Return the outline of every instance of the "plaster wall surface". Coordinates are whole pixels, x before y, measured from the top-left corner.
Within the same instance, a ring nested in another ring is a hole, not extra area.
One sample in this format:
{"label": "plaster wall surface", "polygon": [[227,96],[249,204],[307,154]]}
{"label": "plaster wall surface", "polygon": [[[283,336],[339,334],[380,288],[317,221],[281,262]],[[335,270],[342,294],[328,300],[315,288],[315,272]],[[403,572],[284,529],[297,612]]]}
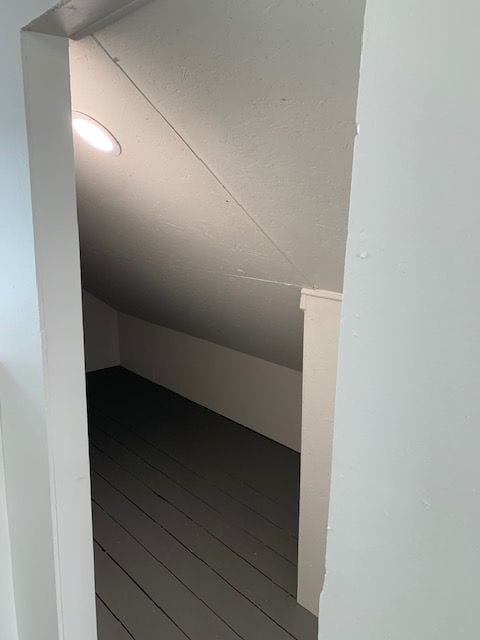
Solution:
{"label": "plaster wall surface", "polygon": [[[18,612],[26,614],[31,603],[33,613],[38,607],[39,621],[51,638],[56,638],[57,628],[53,568],[53,551],[46,542],[52,533],[50,515],[40,511],[40,505],[50,502],[48,470],[39,463],[40,452],[45,453],[44,426],[44,385],[42,351],[33,241],[32,212],[20,34],[20,30],[28,21],[48,8],[48,0],[23,0],[9,6],[3,16],[0,63],[4,95],[0,103],[0,133],[3,142],[0,146],[0,296],[2,306],[0,316],[0,389],[2,444],[5,467],[6,502],[0,505],[3,509],[2,522],[7,521],[7,508],[10,535],[2,535],[2,556],[6,562],[2,577],[7,594],[14,588],[9,579],[8,563],[19,572],[15,586]],[[36,576],[27,578],[27,568],[32,566],[33,531],[28,526],[26,507],[27,495],[34,505],[31,515],[36,519],[35,537],[38,545],[46,544],[44,556],[39,560]],[[12,464],[23,456],[24,463],[35,479],[30,493]],[[14,634],[15,613],[12,601],[7,595],[3,605],[8,609],[4,613]],[[28,438],[21,436],[25,424],[33,426]],[[38,587],[38,604],[33,605],[33,592]],[[22,626],[23,631],[29,628],[28,623]]]}
{"label": "plaster wall surface", "polygon": [[479,234],[480,92],[474,79],[480,50],[478,31],[480,4],[471,0],[453,6],[444,0],[369,0],[367,5],[358,110],[359,133],[355,149],[340,347],[326,579],[320,610],[320,639],[325,640],[419,640],[471,640],[480,636],[478,596],[480,589],[480,468],[478,463],[480,410],[480,365],[478,271],[480,265]]}
{"label": "plaster wall surface", "polygon": [[[2,601],[2,619],[15,635],[13,617],[17,620],[19,638],[58,639],[62,623],[64,638],[95,638],[93,587],[83,553],[91,540],[84,532],[89,523],[89,511],[84,522],[82,507],[88,494],[88,475],[82,478],[83,447],[76,428],[83,427],[81,410],[82,396],[81,322],[78,250],[70,223],[75,223],[73,180],[73,159],[69,126],[67,47],[61,39],[45,40],[39,34],[19,34],[22,27],[50,7],[49,0],[20,0],[5,7],[2,13],[2,37],[0,45],[0,71],[3,91],[0,103],[0,271],[0,374],[1,432],[4,466],[6,502],[0,502],[1,522],[8,522],[9,536],[2,535],[2,557],[11,556],[11,577],[7,564],[2,566],[3,587],[15,595],[15,612],[10,597]],[[60,427],[65,430],[65,408],[69,405],[69,444],[64,442]],[[72,527],[79,537],[76,553],[69,557],[65,550],[75,537]],[[68,256],[62,268],[53,273],[48,258],[62,262],[64,250]],[[52,461],[57,461],[58,447],[63,449],[61,464],[53,475]],[[57,312],[58,297],[63,297],[64,306],[56,321],[51,320]],[[83,580],[76,582],[75,562],[81,563]],[[35,216],[41,212],[45,226],[40,230],[35,224]],[[62,593],[59,589],[59,575],[65,578]],[[78,510],[79,518],[69,512],[69,506]],[[63,289],[63,276],[68,280],[68,290]],[[41,83],[37,72],[41,67],[44,72]],[[56,234],[50,235],[50,225],[56,226]],[[69,345],[63,352],[62,344],[65,337]],[[27,138],[27,108],[30,126]],[[72,595],[76,609],[70,609]],[[70,376],[65,375],[65,362]]]}
{"label": "plaster wall surface", "polygon": [[120,314],[119,319],[121,354],[121,363],[128,369],[210,409],[293,449],[300,451],[301,427],[301,373],[200,339],[128,316]]}
{"label": "plaster wall surface", "polygon": [[8,524],[7,502],[2,445],[0,438],[0,565],[1,569],[0,574],[0,617],[2,633],[9,640],[14,640],[18,639],[13,580],[10,535]]}

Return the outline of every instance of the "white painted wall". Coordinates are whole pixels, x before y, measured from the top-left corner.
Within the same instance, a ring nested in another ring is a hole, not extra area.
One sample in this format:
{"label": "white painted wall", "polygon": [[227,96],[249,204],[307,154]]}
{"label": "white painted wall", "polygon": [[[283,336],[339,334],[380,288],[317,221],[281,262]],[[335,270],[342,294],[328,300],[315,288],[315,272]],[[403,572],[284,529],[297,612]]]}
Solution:
{"label": "white painted wall", "polygon": [[[41,509],[41,501],[49,499],[48,470],[37,460],[45,451],[43,404],[43,366],[33,244],[33,234],[22,66],[19,31],[34,11],[47,9],[48,1],[23,0],[10,7],[7,15],[2,15],[2,38],[0,44],[0,69],[3,80],[3,96],[0,105],[0,212],[0,381],[1,422],[3,451],[5,462],[5,486],[9,505],[19,501],[14,514],[8,518],[13,547],[9,548],[8,535],[2,535],[2,559],[11,553],[19,563],[19,571],[25,580],[34,534],[32,527],[26,527],[26,501],[31,498],[33,505],[31,516],[36,522],[37,544],[41,547],[46,537],[51,534],[51,520]],[[37,566],[37,574],[30,582],[40,590],[40,580],[44,585],[38,597],[38,604],[33,604],[32,591],[18,578],[17,590],[24,588],[17,597],[19,611],[26,611],[31,603],[33,613],[38,608],[39,616],[37,622],[53,632],[51,637],[55,638],[56,621],[50,617],[51,607],[55,611],[55,597],[53,589],[52,554],[47,550]],[[10,455],[23,461],[35,482],[29,495],[20,473],[8,459]],[[10,623],[10,628],[15,615],[8,595],[3,601],[2,613]],[[8,593],[12,588],[7,563],[2,571],[2,588]],[[23,437],[25,425],[32,425],[32,434],[28,439]],[[6,504],[2,503],[2,523],[7,520],[5,510]],[[24,564],[19,550],[24,547]],[[25,524],[25,530],[22,534],[22,520]]]}
{"label": "white painted wall", "polygon": [[[7,640],[16,640],[18,636],[15,609],[12,564],[10,536],[8,522],[4,466],[1,436],[0,439],[0,638]],[[0,437],[1,435],[1,422],[0,424]]]}
{"label": "white painted wall", "polygon": [[478,338],[480,249],[480,180],[480,94],[478,78],[480,4],[473,0],[453,4],[444,0],[368,0],[358,110],[359,133],[355,151],[340,348],[326,582],[320,610],[320,640],[471,640],[480,637],[480,463],[480,342]]}
{"label": "white painted wall", "polygon": [[318,616],[319,599],[325,572],[325,560],[332,449],[338,344],[341,306],[341,294],[319,290],[303,289],[301,303],[304,315],[303,381],[302,406],[301,476],[297,600],[306,608]]}
{"label": "white painted wall", "polygon": [[118,315],[117,311],[84,289],[82,294],[83,306],[83,323],[84,333],[85,367],[87,372],[120,365],[120,357],[118,323]]}
{"label": "white painted wall", "polygon": [[119,321],[121,359],[122,365],[140,375],[289,447],[300,451],[301,407],[301,373],[231,349],[125,315],[120,313]]}
{"label": "white painted wall", "polygon": [[[96,637],[94,612],[85,400],[84,391],[79,266],[69,105],[67,47],[62,38],[48,38],[35,34],[20,35],[20,29],[37,15],[48,9],[52,0],[18,0],[2,13],[2,38],[0,44],[0,74],[2,78],[2,99],[0,103],[0,382],[1,422],[6,496],[16,611],[20,639],[57,640],[61,626],[64,640],[92,640]],[[1,574],[8,590],[8,566]],[[5,523],[5,505],[0,502],[1,521]],[[2,536],[2,556],[5,556],[6,536]],[[27,111],[29,126],[27,142]]]}

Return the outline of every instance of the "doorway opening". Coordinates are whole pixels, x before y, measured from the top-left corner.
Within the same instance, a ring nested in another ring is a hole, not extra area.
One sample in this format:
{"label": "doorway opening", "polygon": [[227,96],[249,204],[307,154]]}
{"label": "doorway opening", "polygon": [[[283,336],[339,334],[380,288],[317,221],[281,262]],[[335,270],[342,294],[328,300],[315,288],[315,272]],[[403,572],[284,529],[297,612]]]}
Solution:
{"label": "doorway opening", "polygon": [[[313,77],[315,65],[304,68],[307,51],[299,50],[292,61],[283,31],[278,42],[277,26],[291,27],[294,41],[314,47],[316,30],[305,32],[311,14],[289,10],[270,21],[272,7],[265,7],[260,41],[254,19],[246,25],[247,11],[215,46],[207,47],[198,34],[215,26],[219,13],[226,26],[233,18],[225,8],[189,6],[189,20],[164,3],[152,2],[109,27],[90,29],[71,47],[72,109],[105,126],[119,144],[118,153],[103,155],[75,136],[77,189],[84,296],[84,318],[91,457],[99,640],[117,637],[151,638],[159,631],[171,638],[315,638],[317,625],[315,599],[309,611],[297,602],[297,554],[299,527],[303,314],[298,305],[302,288],[316,285],[309,268],[307,237],[323,225],[296,224],[284,230],[264,207],[283,206],[286,222],[297,188],[297,163],[288,167],[284,159],[304,152],[306,141],[291,145],[298,133],[298,66]],[[312,492],[303,503],[304,515],[322,503],[321,534],[311,538],[303,548],[313,553],[318,543],[315,573],[321,573],[328,498],[329,453],[321,459],[326,472],[321,494]],[[255,56],[248,62],[249,39],[277,54],[263,56],[274,82],[265,89],[262,66]],[[267,115],[278,119],[261,145],[257,143]],[[289,59],[293,68],[279,79],[276,57]],[[241,91],[236,93],[232,73],[246,67]],[[332,264],[329,283],[340,288],[341,270]],[[162,54],[155,49],[159,26],[166,23]],[[354,130],[338,134],[335,144],[342,149]],[[289,246],[292,229],[298,229],[298,248]],[[293,90],[286,98],[286,79],[291,81]],[[333,421],[323,410],[320,423]],[[220,80],[217,75],[223,65],[227,71]],[[137,57],[139,43],[147,49]],[[317,169],[309,163],[310,179]],[[222,99],[212,90],[220,86]],[[335,262],[344,262],[341,250]]]}
{"label": "doorway opening", "polygon": [[92,487],[99,638],[107,638],[114,627],[121,633],[120,625],[139,640],[161,631],[162,637],[195,638],[315,638],[317,618],[295,602],[299,483],[299,456],[291,450],[124,369],[116,367],[89,374],[88,390],[92,472]]}

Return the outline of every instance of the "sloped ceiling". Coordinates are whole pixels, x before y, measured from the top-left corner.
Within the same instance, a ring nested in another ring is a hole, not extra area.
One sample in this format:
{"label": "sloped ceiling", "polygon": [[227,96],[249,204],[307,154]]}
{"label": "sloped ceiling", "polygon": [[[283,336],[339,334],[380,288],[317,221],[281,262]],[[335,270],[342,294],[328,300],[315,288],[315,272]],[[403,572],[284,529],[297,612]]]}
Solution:
{"label": "sloped ceiling", "polygon": [[84,287],[123,312],[293,368],[301,368],[302,316],[298,308],[300,286],[312,286],[339,291],[342,283],[353,143],[355,132],[355,109],[364,1],[356,0],[157,0],[109,27],[71,45],[72,105],[103,123],[122,144],[122,156],[103,156],[76,139],[77,188]]}

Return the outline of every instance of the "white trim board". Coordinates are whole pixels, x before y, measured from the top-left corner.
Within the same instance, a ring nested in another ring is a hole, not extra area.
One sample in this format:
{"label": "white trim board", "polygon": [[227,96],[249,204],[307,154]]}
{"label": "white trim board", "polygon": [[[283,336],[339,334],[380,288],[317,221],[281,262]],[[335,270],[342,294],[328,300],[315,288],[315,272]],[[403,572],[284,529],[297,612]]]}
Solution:
{"label": "white trim board", "polygon": [[70,0],[61,0],[48,11],[31,22],[25,27],[26,31],[38,32],[50,35],[63,36],[76,40],[80,39],[95,32],[124,17],[130,13],[147,4],[153,0],[84,0],[79,5],[78,1]]}
{"label": "white trim board", "polygon": [[309,298],[317,298],[341,302],[343,298],[342,293],[319,289],[303,288],[301,289],[300,308],[305,311],[309,302]]}
{"label": "white trim board", "polygon": [[341,294],[326,291],[302,289],[301,307],[304,311],[304,341],[303,364],[301,471],[297,600],[306,608],[318,616],[319,599],[324,579],[331,468],[337,359],[342,298]]}
{"label": "white trim board", "polygon": [[[2,574],[2,589],[14,594],[14,604],[7,598],[2,603],[2,622],[16,618],[19,638],[42,640],[96,640],[95,603],[84,367],[83,363],[78,232],[76,212],[67,39],[22,31],[25,24],[50,8],[48,0],[16,0],[3,17],[0,63],[5,89],[0,108],[3,135],[0,204],[3,231],[0,235],[0,297],[3,303],[0,318],[0,389],[2,442],[6,501],[0,501],[2,523],[8,522],[8,536],[1,534],[2,555],[11,555],[11,580]],[[17,634],[11,622],[9,631],[0,627],[13,640]]]}

